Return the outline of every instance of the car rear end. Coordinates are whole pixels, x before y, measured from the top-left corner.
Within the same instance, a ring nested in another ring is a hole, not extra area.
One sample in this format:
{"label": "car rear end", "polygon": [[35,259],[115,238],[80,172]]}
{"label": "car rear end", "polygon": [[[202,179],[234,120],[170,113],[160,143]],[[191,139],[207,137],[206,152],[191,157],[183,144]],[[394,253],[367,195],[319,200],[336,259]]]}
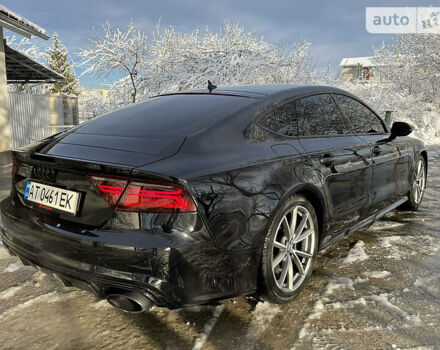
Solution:
{"label": "car rear end", "polygon": [[137,169],[142,165],[166,160],[181,149],[186,137],[182,132],[163,136],[139,134],[139,125],[126,126],[136,110],[124,111],[128,116],[119,128],[115,120],[125,115],[105,119],[47,139],[13,153],[12,194],[0,203],[1,235],[4,245],[11,253],[20,257],[24,264],[33,265],[55,275],[67,285],[73,285],[93,291],[100,298],[106,297],[115,306],[127,311],[143,311],[153,304],[173,308],[188,304],[198,304],[235,294],[243,289],[236,284],[237,266],[245,266],[246,256],[227,256],[214,246],[202,212],[184,180]]}
{"label": "car rear end", "polygon": [[184,184],[169,178],[145,174],[140,178],[134,179],[130,177],[131,169],[49,157],[34,157],[25,153],[15,153],[13,185],[10,197],[1,202],[1,234],[4,245],[11,253],[20,257],[24,263],[38,266],[55,274],[68,285],[73,284],[90,289],[100,297],[130,291],[140,291],[156,304],[171,307],[190,302],[192,292],[185,286],[180,286],[178,281],[186,271],[180,271],[178,260],[170,256],[171,249],[197,249],[210,246],[209,236],[197,210],[195,203]]}

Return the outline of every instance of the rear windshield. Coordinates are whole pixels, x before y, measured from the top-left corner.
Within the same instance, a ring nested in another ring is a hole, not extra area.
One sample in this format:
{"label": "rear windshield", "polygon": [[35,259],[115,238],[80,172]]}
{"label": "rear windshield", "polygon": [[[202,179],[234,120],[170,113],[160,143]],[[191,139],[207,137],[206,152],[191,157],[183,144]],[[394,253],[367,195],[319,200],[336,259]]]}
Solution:
{"label": "rear windshield", "polygon": [[172,95],[153,98],[145,102],[133,105],[99,117],[87,123],[75,132],[79,133],[101,135],[137,137],[155,137],[164,136],[175,137],[188,136],[201,130],[229,116],[249,104],[257,100],[243,97],[211,95],[206,94],[200,95],[189,95]]}

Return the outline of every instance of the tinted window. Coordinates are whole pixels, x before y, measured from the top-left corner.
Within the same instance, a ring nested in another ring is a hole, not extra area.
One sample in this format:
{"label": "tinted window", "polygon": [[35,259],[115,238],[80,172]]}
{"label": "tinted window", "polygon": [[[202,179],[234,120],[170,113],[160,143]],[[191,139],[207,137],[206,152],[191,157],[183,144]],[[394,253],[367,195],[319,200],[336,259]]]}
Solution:
{"label": "tinted window", "polygon": [[267,113],[264,117],[260,119],[259,124],[262,126],[280,134],[288,136],[297,136],[297,125],[295,117],[295,106],[293,102],[280,107],[276,108]]}
{"label": "tinted window", "polygon": [[346,120],[340,113],[335,103],[330,95],[326,94],[321,94],[304,98],[296,101],[296,115],[298,123],[298,133],[303,136],[312,135],[334,135],[353,134],[353,132]]}
{"label": "tinted window", "polygon": [[257,100],[249,98],[203,94],[199,95],[184,94],[151,98],[145,102],[136,104],[96,118],[87,123],[76,132],[99,135],[137,137],[157,137],[166,136],[181,137],[190,135],[224,119]]}
{"label": "tinted window", "polygon": [[339,95],[333,95],[340,108],[343,113],[347,116],[356,132],[360,134],[377,133],[382,133],[386,131],[380,119],[369,109],[365,106],[359,102],[347,96]]}

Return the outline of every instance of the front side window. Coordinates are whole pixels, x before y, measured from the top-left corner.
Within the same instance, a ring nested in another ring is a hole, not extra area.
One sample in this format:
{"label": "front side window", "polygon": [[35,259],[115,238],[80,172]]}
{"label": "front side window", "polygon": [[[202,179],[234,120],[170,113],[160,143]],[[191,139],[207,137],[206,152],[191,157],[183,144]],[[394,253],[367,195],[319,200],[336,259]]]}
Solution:
{"label": "front side window", "polygon": [[369,134],[382,133],[387,132],[383,124],[379,117],[368,108],[364,105],[356,100],[350,97],[342,95],[333,95],[338,105],[341,110],[349,120],[357,134]]}
{"label": "front side window", "polygon": [[279,134],[287,136],[297,136],[297,125],[295,115],[295,107],[293,102],[287,104],[280,107],[277,107],[268,112],[264,117],[259,120],[259,124],[264,127]]}
{"label": "front side window", "polygon": [[329,94],[321,94],[303,98],[296,101],[296,115],[298,123],[298,135],[303,136],[324,136],[345,135],[354,133],[344,116],[340,112],[332,98]]}

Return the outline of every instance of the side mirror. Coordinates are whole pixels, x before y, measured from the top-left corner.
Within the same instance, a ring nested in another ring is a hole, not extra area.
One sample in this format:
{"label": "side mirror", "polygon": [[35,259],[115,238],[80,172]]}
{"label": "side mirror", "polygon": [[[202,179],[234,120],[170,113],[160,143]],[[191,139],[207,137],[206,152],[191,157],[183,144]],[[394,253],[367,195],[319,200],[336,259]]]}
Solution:
{"label": "side mirror", "polygon": [[396,138],[397,137],[405,136],[409,135],[412,131],[412,127],[407,123],[403,122],[394,122],[391,129],[391,133],[390,140],[392,140]]}

